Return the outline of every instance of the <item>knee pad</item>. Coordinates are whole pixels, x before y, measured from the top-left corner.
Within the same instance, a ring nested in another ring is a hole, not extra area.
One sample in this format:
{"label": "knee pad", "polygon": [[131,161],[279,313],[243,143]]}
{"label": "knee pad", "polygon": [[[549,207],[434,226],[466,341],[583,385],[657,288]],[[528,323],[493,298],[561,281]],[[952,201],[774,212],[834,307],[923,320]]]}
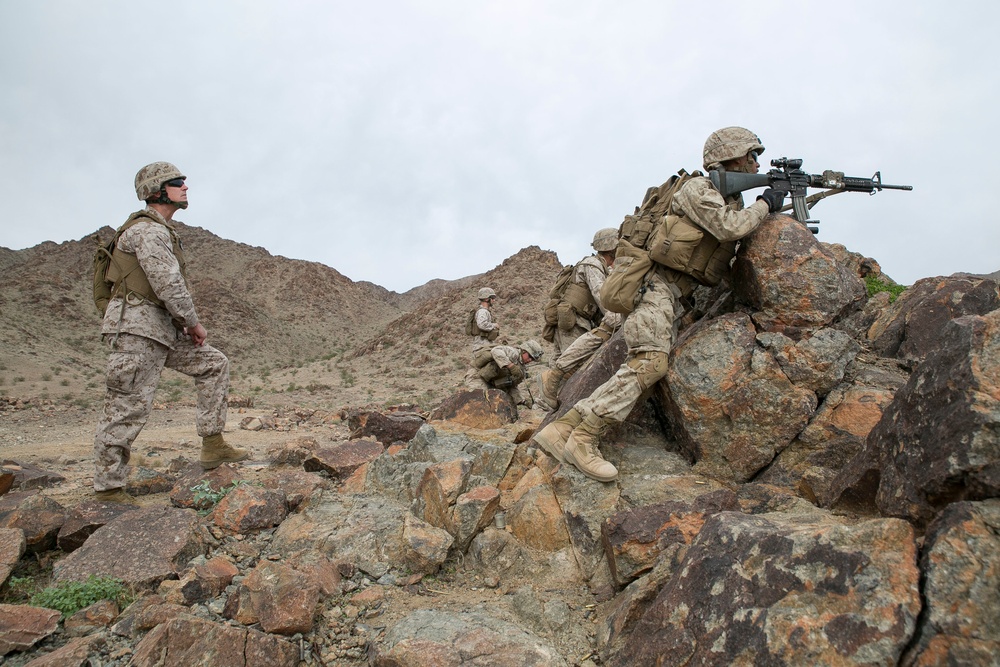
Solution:
{"label": "knee pad", "polygon": [[668,353],[656,351],[640,352],[627,361],[627,365],[635,372],[638,381],[643,391],[652,386],[666,375],[668,358]]}

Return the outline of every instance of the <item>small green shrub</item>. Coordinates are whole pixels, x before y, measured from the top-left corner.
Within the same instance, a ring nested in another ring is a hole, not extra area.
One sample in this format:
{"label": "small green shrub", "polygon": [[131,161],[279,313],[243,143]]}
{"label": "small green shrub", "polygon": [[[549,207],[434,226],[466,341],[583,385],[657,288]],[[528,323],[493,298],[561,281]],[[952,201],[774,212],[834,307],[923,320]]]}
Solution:
{"label": "small green shrub", "polygon": [[888,292],[890,296],[890,303],[894,302],[901,293],[906,290],[906,286],[895,284],[889,284],[872,275],[865,276],[865,281],[869,298],[881,292]]}
{"label": "small green shrub", "polygon": [[125,607],[134,597],[121,580],[92,575],[84,582],[65,582],[48,587],[31,595],[30,604],[57,610],[66,617],[101,600],[112,600],[117,602],[121,607]]}
{"label": "small green shrub", "polygon": [[29,602],[32,596],[37,593],[38,588],[34,578],[30,577],[22,577],[12,576],[8,581],[8,586],[3,601],[10,604],[25,604]]}
{"label": "small green shrub", "polygon": [[249,483],[245,480],[238,480],[227,486],[224,486],[218,489],[213,489],[209,480],[203,480],[192,488],[194,505],[203,511],[207,511],[216,505],[228,494],[240,486]]}

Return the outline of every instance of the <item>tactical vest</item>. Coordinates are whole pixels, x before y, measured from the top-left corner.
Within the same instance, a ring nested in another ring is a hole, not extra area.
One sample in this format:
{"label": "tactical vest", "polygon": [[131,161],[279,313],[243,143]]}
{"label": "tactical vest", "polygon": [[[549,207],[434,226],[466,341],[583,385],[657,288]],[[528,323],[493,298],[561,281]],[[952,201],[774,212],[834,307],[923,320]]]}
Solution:
{"label": "tactical vest", "polygon": [[728,274],[737,246],[735,241],[722,242],[684,216],[669,213],[670,205],[674,195],[691,177],[703,175],[697,171],[690,175],[682,170],[660,187],[648,189],[643,204],[635,214],[625,218],[620,229],[620,238],[628,240],[633,246],[647,250],[655,268],[669,282],[675,283],[685,297],[698,285],[715,286]]}
{"label": "tactical vest", "polygon": [[137,297],[161,308],[165,307],[163,301],[157,297],[135,254],[126,252],[119,248],[117,242],[122,233],[140,221],[145,220],[159,224],[166,228],[170,234],[172,252],[177,259],[183,279],[187,284],[186,262],[180,238],[172,227],[152,217],[143,210],[130,215],[128,219],[117,231],[113,240],[114,247],[105,280],[113,284],[111,299],[120,296],[126,299]]}
{"label": "tactical vest", "polygon": [[478,306],[470,311],[466,323],[465,331],[467,335],[483,338],[488,341],[492,342],[499,336],[499,328],[495,328],[487,332],[482,330],[478,325],[477,320],[477,313],[483,306]]}

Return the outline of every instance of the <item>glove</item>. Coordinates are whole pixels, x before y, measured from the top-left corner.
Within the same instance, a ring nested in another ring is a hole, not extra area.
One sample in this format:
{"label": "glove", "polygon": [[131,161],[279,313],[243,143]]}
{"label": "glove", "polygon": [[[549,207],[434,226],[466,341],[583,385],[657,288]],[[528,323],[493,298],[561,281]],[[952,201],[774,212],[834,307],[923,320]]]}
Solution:
{"label": "glove", "polygon": [[777,213],[783,206],[785,194],[784,192],[770,188],[767,188],[761,195],[757,197],[757,200],[764,200],[768,205],[770,213]]}

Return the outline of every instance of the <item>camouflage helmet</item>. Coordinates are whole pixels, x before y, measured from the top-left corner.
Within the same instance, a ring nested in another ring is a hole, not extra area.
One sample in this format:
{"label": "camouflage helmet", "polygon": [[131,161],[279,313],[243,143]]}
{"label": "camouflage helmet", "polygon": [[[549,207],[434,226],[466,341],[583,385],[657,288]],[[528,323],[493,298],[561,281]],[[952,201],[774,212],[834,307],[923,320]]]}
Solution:
{"label": "camouflage helmet", "polygon": [[135,178],[135,188],[138,199],[142,201],[148,200],[161,190],[163,184],[167,181],[177,178],[186,178],[177,167],[170,163],[161,161],[149,164],[140,169]]}
{"label": "camouflage helmet", "polygon": [[709,136],[704,145],[703,156],[703,165],[706,171],[718,168],[722,162],[743,157],[751,151],[755,151],[759,155],[763,153],[765,149],[757,135],[742,127],[732,126],[715,131]]}
{"label": "camouflage helmet", "polygon": [[478,299],[481,301],[496,297],[496,292],[492,289],[487,287],[483,287],[478,292]]}
{"label": "camouflage helmet", "polygon": [[528,353],[534,361],[538,361],[542,357],[544,350],[538,342],[532,339],[530,339],[522,343],[520,347],[521,350]]}
{"label": "camouflage helmet", "polygon": [[597,252],[606,252],[613,251],[617,248],[618,238],[618,228],[604,228],[597,231],[593,237],[592,246]]}

